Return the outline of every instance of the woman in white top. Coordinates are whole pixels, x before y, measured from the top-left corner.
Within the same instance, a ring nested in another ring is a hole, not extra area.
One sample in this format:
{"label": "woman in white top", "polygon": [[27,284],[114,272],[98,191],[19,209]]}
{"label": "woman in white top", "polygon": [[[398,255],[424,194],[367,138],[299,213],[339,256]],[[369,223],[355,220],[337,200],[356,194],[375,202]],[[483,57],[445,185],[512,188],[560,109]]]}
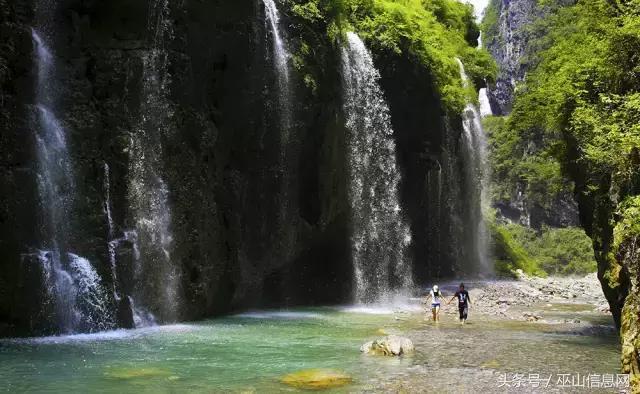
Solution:
{"label": "woman in white top", "polygon": [[434,285],[431,291],[430,290],[431,302],[431,308],[433,320],[435,322],[439,322],[439,314],[440,310],[441,302],[440,300],[443,296],[439,289],[437,285]]}

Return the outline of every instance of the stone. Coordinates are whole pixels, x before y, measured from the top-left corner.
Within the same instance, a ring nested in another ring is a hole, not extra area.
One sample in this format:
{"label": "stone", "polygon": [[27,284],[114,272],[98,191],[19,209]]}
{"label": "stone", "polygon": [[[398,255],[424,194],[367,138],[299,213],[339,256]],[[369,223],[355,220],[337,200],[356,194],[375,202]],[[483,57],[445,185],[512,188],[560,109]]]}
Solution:
{"label": "stone", "polygon": [[415,347],[410,339],[403,337],[394,335],[390,335],[385,337],[372,341],[366,343],[361,346],[360,351],[366,354],[373,355],[395,356],[399,356],[415,352]]}
{"label": "stone", "polygon": [[494,360],[489,360],[481,364],[480,368],[497,369],[501,367],[501,366],[499,362],[497,360],[493,359]]}
{"label": "stone", "polygon": [[523,317],[524,317],[526,321],[537,321],[541,319],[541,316],[537,315],[533,313],[525,312],[524,314],[523,312]]}
{"label": "stone", "polygon": [[353,379],[348,375],[342,372],[328,369],[309,369],[295,372],[284,376],[281,380],[282,383],[299,389],[314,390],[329,389],[343,386],[352,383]]}

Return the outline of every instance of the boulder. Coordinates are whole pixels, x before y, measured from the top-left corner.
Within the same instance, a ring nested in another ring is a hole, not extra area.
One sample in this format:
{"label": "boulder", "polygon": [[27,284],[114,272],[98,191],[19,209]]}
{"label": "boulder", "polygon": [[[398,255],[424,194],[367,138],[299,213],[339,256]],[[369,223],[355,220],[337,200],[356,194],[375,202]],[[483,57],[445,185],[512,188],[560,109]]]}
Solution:
{"label": "boulder", "polygon": [[390,335],[379,339],[368,342],[362,345],[360,349],[361,352],[372,355],[398,356],[414,352],[415,348],[411,340],[407,338],[394,335]]}

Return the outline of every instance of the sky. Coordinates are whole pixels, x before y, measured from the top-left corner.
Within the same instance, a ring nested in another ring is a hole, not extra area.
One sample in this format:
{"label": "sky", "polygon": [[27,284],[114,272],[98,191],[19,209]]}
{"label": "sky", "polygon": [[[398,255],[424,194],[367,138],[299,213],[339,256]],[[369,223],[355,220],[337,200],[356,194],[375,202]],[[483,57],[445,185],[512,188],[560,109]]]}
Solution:
{"label": "sky", "polygon": [[475,13],[476,19],[477,19],[479,23],[481,18],[483,10],[487,7],[489,0],[465,0],[465,2],[473,5],[475,9]]}

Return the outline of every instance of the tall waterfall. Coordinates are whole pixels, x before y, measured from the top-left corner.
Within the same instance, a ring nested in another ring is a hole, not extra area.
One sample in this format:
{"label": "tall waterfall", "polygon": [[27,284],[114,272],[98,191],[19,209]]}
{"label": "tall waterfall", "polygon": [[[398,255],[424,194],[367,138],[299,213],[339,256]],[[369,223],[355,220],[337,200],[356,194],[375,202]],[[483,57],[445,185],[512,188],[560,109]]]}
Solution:
{"label": "tall waterfall", "polygon": [[[272,256],[277,259],[286,261],[290,260],[295,252],[298,216],[297,207],[297,172],[298,152],[295,139],[293,135],[293,114],[294,90],[291,86],[291,79],[289,61],[291,55],[287,49],[285,41],[286,31],[282,29],[279,12],[274,0],[262,0],[265,11],[265,25],[268,36],[266,42],[271,44],[271,49],[268,53],[266,60],[273,64],[273,69],[275,80],[275,94],[277,107],[275,113],[278,117],[277,125],[280,129],[279,139],[278,178],[279,189],[278,202],[278,211],[275,226]],[[274,94],[268,89],[268,100],[272,100]]]}
{"label": "tall waterfall", "polygon": [[133,298],[137,305],[147,306],[160,315],[162,321],[172,321],[177,319],[179,274],[176,266],[172,260],[173,237],[171,227],[171,208],[169,204],[169,191],[163,176],[163,157],[162,138],[170,132],[172,117],[172,107],[168,99],[170,79],[168,70],[169,54],[165,45],[172,34],[168,0],[155,0],[150,3],[148,29],[152,46],[143,56],[143,75],[139,121],[130,141],[130,164],[129,173],[130,179],[128,197],[137,235],[136,240],[139,251],[136,260],[135,274],[136,290]]}
{"label": "tall waterfall", "polygon": [[411,240],[410,231],[403,218],[398,197],[398,190],[401,176],[396,163],[396,155],[389,109],[378,81],[380,77],[374,65],[371,55],[362,40],[354,33],[347,33],[347,42],[342,51],[342,65],[345,112],[349,131],[348,139],[348,155],[350,188],[349,195],[352,211],[352,254],[356,284],[356,301],[361,302],[380,301],[394,290],[407,289],[412,285],[411,267],[406,260],[406,249]]}
{"label": "tall waterfall", "polygon": [[[479,108],[481,117],[492,115],[492,111],[489,100],[487,92],[487,88],[483,88],[479,90]],[[467,0],[466,2],[474,6],[474,18],[479,25],[481,24],[486,8],[488,5],[489,0]],[[483,46],[482,33],[481,31],[478,40],[478,49],[481,49]]]}
{"label": "tall waterfall", "polygon": [[37,181],[40,200],[40,214],[43,219],[41,230],[41,240],[43,249],[31,254],[30,261],[38,263],[43,274],[43,282],[48,299],[42,304],[52,303],[55,323],[59,331],[64,333],[103,330],[114,327],[114,321],[109,306],[111,300],[103,288],[101,279],[91,264],[89,260],[72,253],[72,238],[70,222],[74,215],[74,204],[76,197],[76,186],[73,164],[68,148],[66,131],[57,114],[59,88],[56,73],[55,56],[47,44],[50,16],[55,11],[49,8],[49,4],[40,2],[37,8],[37,18],[38,24],[32,31],[36,71],[34,125],[37,161]]}
{"label": "tall waterfall", "polygon": [[275,66],[278,86],[278,102],[280,114],[281,126],[281,135],[284,146],[288,141],[291,124],[292,111],[291,110],[291,101],[290,72],[288,62],[290,55],[286,48],[283,38],[283,34],[280,29],[280,16],[274,0],[263,0],[266,15],[265,22],[267,25],[267,29],[271,34],[273,62]]}
{"label": "tall waterfall", "polygon": [[[463,115],[464,144],[465,142],[464,159],[467,183],[467,189],[470,193],[469,198],[470,213],[466,224],[472,226],[473,236],[471,248],[476,259],[478,273],[485,275],[491,275],[493,271],[489,250],[489,235],[484,215],[490,205],[489,199],[490,173],[487,154],[487,141],[482,125],[480,112],[474,104],[468,103],[465,108]],[[461,78],[464,84],[468,86],[470,82],[462,62],[456,59],[459,65]]]}

